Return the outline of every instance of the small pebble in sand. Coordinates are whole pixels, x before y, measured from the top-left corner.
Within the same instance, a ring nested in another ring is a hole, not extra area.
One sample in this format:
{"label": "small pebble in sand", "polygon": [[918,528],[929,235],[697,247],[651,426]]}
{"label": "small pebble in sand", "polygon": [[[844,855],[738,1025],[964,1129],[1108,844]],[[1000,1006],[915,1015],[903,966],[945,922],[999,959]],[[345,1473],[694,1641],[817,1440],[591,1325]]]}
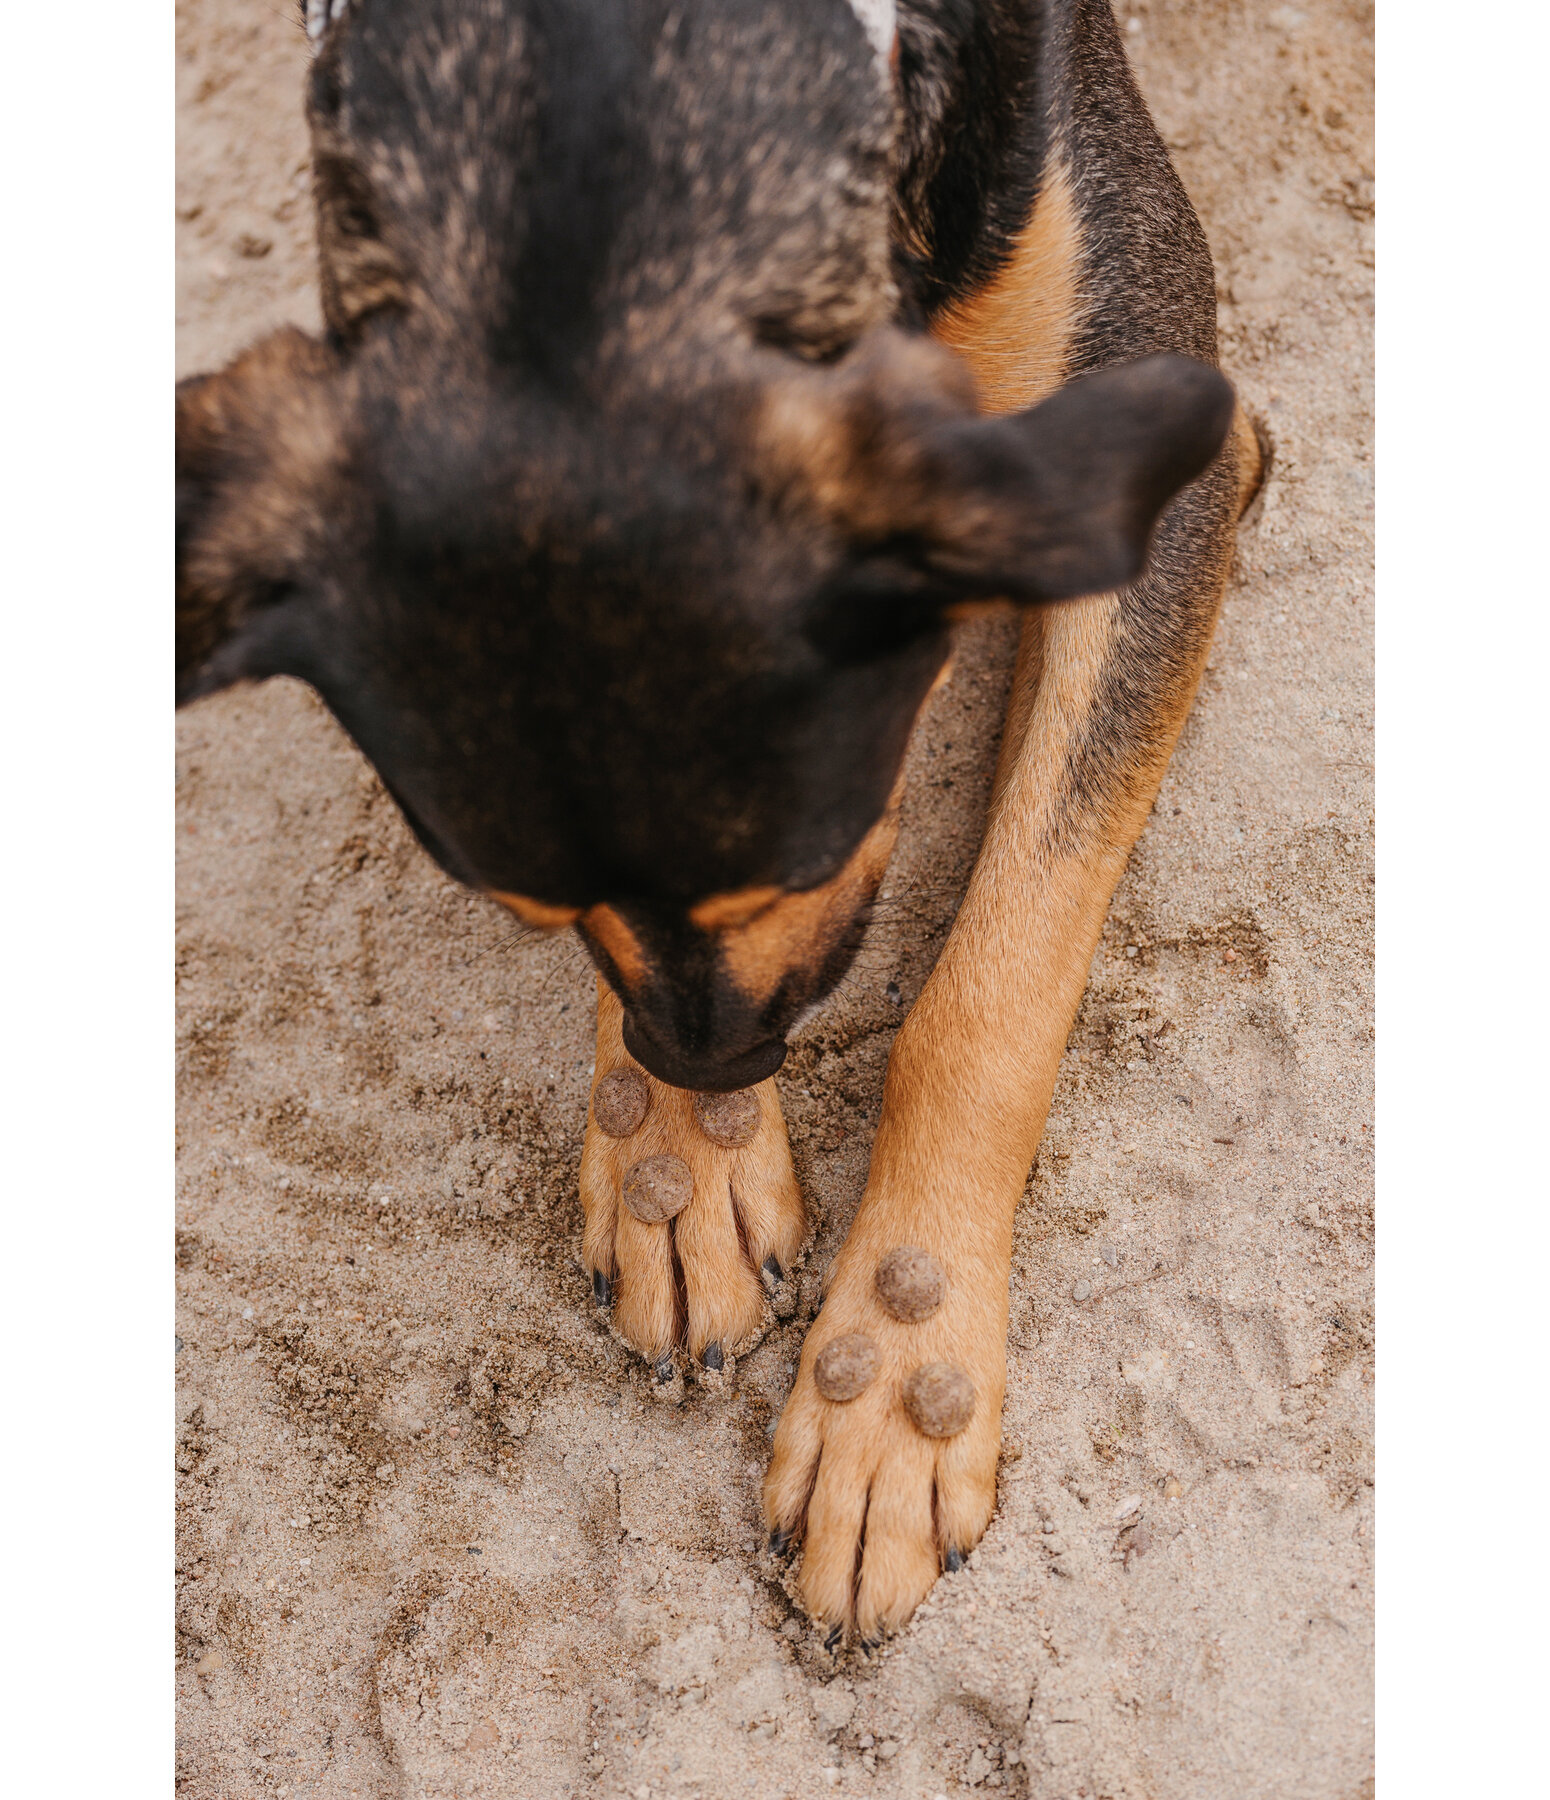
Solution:
{"label": "small pebble in sand", "polygon": [[893,1317],[903,1322],[918,1322],[930,1316],[940,1306],[945,1290],[945,1274],[940,1263],[928,1252],[916,1246],[900,1246],[887,1253],[879,1262],[875,1277],[876,1291],[883,1306]]}
{"label": "small pebble in sand", "polygon": [[1164,1498],[1175,1499],[1182,1497],[1184,1490],[1182,1484],[1176,1477],[1170,1476],[1165,1483],[1162,1490]]}
{"label": "small pebble in sand", "polygon": [[1072,1288],[1072,1300],[1079,1304],[1089,1300],[1092,1294],[1091,1285],[1085,1280],[1078,1280]]}
{"label": "small pebble in sand", "polygon": [[818,1355],[813,1366],[814,1382],[822,1396],[831,1402],[842,1403],[852,1400],[867,1388],[875,1377],[878,1366],[878,1353],[872,1340],[862,1334],[849,1334],[835,1339]]}
{"label": "small pebble in sand", "polygon": [[631,1136],[640,1126],[649,1107],[649,1091],[645,1078],[639,1071],[626,1067],[614,1070],[599,1081],[593,1093],[592,1107],[593,1117],[600,1130],[616,1139]]}
{"label": "small pebble in sand", "polygon": [[1103,1262],[1112,1268],[1117,1267],[1119,1262],[1119,1252],[1116,1246],[1110,1244],[1106,1244],[1101,1247],[1101,1255]]}
{"label": "small pebble in sand", "polygon": [[905,1408],[914,1423],[923,1434],[936,1438],[954,1437],[968,1425],[974,1411],[975,1393],[973,1383],[965,1372],[948,1363],[936,1362],[919,1367],[905,1382],[903,1396]]}
{"label": "small pebble in sand", "polygon": [[673,1218],[689,1204],[693,1194],[693,1181],[690,1169],[683,1159],[671,1154],[662,1154],[643,1159],[631,1166],[624,1177],[623,1196],[626,1205],[635,1218],[644,1223],[662,1223]]}
{"label": "small pebble in sand", "polygon": [[692,1104],[696,1122],[711,1141],[725,1148],[741,1148],[750,1144],[760,1124],[761,1110],[757,1094],[750,1089],[725,1093],[696,1092]]}

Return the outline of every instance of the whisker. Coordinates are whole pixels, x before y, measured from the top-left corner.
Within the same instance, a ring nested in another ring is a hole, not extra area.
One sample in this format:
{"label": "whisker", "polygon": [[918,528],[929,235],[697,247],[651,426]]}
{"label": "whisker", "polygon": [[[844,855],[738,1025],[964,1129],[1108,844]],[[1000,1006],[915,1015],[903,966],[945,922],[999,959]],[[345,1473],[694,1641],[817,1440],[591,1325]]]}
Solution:
{"label": "whisker", "polygon": [[492,954],[536,937],[546,935],[537,927],[529,925],[521,925],[504,937],[467,960],[463,966],[468,968]]}

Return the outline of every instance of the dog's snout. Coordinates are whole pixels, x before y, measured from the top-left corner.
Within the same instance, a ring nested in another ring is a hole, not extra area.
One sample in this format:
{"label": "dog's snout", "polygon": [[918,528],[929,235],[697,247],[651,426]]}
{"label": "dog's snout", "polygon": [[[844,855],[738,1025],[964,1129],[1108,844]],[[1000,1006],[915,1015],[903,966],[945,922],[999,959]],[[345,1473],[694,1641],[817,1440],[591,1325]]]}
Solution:
{"label": "dog's snout", "polygon": [[748,1088],[776,1073],[785,1060],[787,1046],[781,1039],[771,1039],[745,1050],[730,1052],[717,1048],[699,1050],[662,1040],[640,1024],[627,1010],[623,1027],[624,1045],[631,1056],[652,1075],[667,1085],[704,1092],[730,1092]]}

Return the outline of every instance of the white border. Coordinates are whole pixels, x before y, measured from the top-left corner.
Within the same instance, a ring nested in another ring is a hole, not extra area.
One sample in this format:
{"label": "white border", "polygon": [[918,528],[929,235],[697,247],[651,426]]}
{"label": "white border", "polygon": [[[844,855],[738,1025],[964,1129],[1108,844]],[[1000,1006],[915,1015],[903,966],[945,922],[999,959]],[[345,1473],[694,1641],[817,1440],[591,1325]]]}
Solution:
{"label": "white border", "polygon": [[3,980],[5,1296],[0,1322],[6,1380],[6,1474],[5,1785],[12,1793],[164,1797],[172,1792],[172,1005],[172,734],[173,8],[98,4],[82,8],[19,7],[7,15],[0,157],[6,183],[7,270],[3,287],[5,561],[0,766],[4,776]]}
{"label": "white border", "polygon": [[1545,1560],[1537,1546],[1546,1410],[1546,1115],[1545,728],[1549,716],[1546,570],[1545,183],[1543,67],[1550,44],[1543,8],[1518,2],[1481,11],[1412,1],[1383,8],[1379,44],[1379,1060],[1379,1792],[1394,1800],[1544,1792]]}

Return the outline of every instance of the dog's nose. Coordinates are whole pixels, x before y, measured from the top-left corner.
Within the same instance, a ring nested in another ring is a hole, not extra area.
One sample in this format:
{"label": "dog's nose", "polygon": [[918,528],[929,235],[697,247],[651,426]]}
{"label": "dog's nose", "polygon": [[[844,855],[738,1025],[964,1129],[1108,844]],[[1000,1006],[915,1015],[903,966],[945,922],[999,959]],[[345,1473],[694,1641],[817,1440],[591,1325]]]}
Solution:
{"label": "dog's nose", "polygon": [[785,1061],[787,1046],[777,1038],[735,1055],[701,1054],[686,1050],[681,1046],[663,1044],[639,1026],[627,1012],[622,1030],[627,1052],[652,1075],[668,1085],[704,1092],[730,1092],[750,1087],[774,1074]]}

